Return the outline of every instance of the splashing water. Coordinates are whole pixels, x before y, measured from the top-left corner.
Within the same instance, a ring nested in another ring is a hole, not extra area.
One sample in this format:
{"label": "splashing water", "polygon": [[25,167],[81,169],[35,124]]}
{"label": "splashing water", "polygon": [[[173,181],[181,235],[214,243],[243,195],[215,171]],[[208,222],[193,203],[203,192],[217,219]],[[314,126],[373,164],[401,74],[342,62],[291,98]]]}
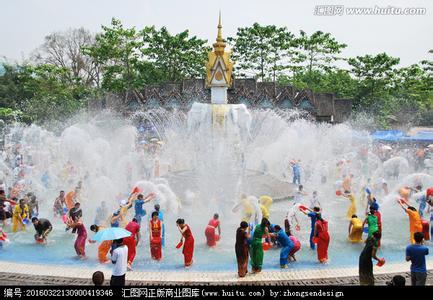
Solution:
{"label": "splashing water", "polygon": [[[151,269],[172,270],[182,269],[182,252],[174,248],[181,236],[174,223],[178,217],[184,218],[191,227],[196,241],[193,270],[236,270],[236,259],[234,253],[235,232],[240,220],[239,212],[232,212],[233,206],[238,203],[242,193],[248,194],[257,215],[261,215],[257,198],[265,194],[275,199],[270,211],[270,223],[282,225],[285,215],[292,205],[296,187],[292,182],[291,159],[299,160],[302,167],[301,182],[308,195],[303,197],[303,203],[308,206],[313,191],[317,191],[324,218],[328,220],[331,238],[329,267],[357,265],[363,244],[348,244],[347,239],[348,221],[345,217],[349,202],[341,197],[336,197],[335,190],[340,185],[344,175],[354,174],[353,186],[357,200],[357,214],[363,220],[366,207],[363,190],[367,184],[378,199],[383,221],[383,238],[379,256],[384,256],[389,261],[402,261],[409,234],[408,218],[395,202],[399,187],[421,181],[424,189],[433,183],[433,177],[423,173],[415,173],[411,159],[401,152],[383,163],[375,152],[375,147],[366,131],[356,130],[348,124],[332,125],[312,122],[300,117],[300,112],[279,110],[240,110],[225,121],[225,127],[214,126],[210,120],[212,111],[197,106],[187,115],[180,111],[169,112],[161,108],[145,112],[138,112],[127,120],[105,113],[70,126],[58,133],[34,125],[24,126],[17,124],[9,129],[4,153],[0,163],[0,175],[9,187],[17,180],[25,180],[26,191],[34,191],[40,202],[41,209],[40,216],[53,220],[54,229],[46,246],[35,245],[33,238],[33,228],[9,236],[11,243],[0,252],[1,260],[69,265],[73,264],[98,265],[95,245],[87,245],[88,261],[73,260],[75,235],[64,231],[64,225],[52,216],[52,205],[60,190],[71,191],[82,180],[81,200],[84,223],[87,228],[94,222],[97,207],[105,200],[110,213],[119,208],[119,200],[127,198],[133,187],[141,188],[143,194],[156,193],[157,199],[145,205],[147,213],[141,230],[142,240],[138,246],[135,268],[145,270]],[[166,241],[162,263],[155,263],[150,258],[147,221],[157,202],[165,213]],[[301,230],[294,234],[301,240],[302,248],[297,255],[298,262],[290,265],[296,268],[313,268],[317,267],[315,251],[309,251],[310,220],[298,212]],[[219,213],[222,227],[221,241],[216,248],[208,249],[205,244],[204,229],[214,213]],[[264,268],[279,268],[279,251],[266,251]],[[133,124],[145,119],[152,128],[150,135],[143,139],[143,133]],[[23,157],[24,179],[20,178],[19,171],[14,164],[18,155]],[[387,179],[390,194],[386,196],[380,186]],[[133,207],[129,213],[129,220],[134,216]]]}

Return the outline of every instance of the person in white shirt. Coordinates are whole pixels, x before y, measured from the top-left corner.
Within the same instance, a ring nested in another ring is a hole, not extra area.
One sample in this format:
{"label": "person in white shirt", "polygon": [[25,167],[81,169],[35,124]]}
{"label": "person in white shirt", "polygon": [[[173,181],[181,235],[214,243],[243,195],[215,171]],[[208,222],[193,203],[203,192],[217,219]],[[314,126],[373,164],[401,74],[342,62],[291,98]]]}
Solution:
{"label": "person in white shirt", "polygon": [[315,207],[321,207],[321,205],[318,199],[318,196],[317,191],[314,191],[312,195],[312,198],[310,200],[310,206],[309,204],[310,209],[313,209]]}
{"label": "person in white shirt", "polygon": [[286,232],[291,232],[293,235],[293,231],[290,229],[294,226],[292,225],[295,225],[295,229],[296,231],[300,231],[300,227],[298,219],[296,215],[296,214],[299,210],[299,207],[303,204],[297,203],[293,203],[293,205],[291,206],[287,212],[284,222],[285,222],[285,226]]}
{"label": "person in white shirt", "polygon": [[127,265],[128,247],[125,245],[123,245],[123,239],[113,240],[113,243],[111,253],[111,260],[114,265],[114,270],[113,268],[110,284],[110,286],[125,286],[125,277],[127,270]]}
{"label": "person in white shirt", "polygon": [[307,193],[303,191],[303,185],[299,185],[298,187],[298,191],[295,193],[294,198],[294,202],[297,203],[302,203],[303,201],[303,197],[309,194],[307,194]]}

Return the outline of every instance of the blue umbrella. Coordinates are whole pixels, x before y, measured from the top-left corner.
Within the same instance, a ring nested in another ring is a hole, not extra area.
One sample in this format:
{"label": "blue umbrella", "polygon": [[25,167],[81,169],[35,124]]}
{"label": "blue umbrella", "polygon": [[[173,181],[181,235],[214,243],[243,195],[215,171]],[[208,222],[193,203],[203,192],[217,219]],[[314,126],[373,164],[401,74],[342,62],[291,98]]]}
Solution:
{"label": "blue umbrella", "polygon": [[131,236],[131,232],[128,231],[122,228],[115,227],[111,227],[111,228],[104,229],[97,232],[92,239],[98,242],[101,242],[107,240],[114,240]]}

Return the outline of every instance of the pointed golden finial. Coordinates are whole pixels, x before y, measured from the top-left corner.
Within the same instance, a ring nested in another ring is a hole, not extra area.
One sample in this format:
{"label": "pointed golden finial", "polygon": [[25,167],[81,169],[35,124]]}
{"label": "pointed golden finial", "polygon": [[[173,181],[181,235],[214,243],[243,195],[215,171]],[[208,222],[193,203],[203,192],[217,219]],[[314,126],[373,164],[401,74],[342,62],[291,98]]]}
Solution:
{"label": "pointed golden finial", "polygon": [[213,44],[214,50],[217,55],[222,55],[224,54],[224,50],[226,45],[222,36],[222,32],[221,15],[221,11],[219,11],[219,15],[218,26],[217,25],[218,31],[216,41],[217,42]]}
{"label": "pointed golden finial", "polygon": [[221,10],[219,11],[219,15],[218,28],[217,26],[218,30],[217,39],[215,39],[219,42],[223,42],[222,33],[221,15]]}

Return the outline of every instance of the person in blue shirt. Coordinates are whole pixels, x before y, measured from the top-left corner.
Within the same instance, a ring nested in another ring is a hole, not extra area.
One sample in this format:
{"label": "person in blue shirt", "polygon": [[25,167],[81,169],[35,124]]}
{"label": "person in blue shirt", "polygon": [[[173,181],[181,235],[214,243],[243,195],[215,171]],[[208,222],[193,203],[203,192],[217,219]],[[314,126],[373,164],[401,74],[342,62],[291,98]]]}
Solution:
{"label": "person in blue shirt", "polygon": [[270,236],[275,237],[281,247],[280,256],[280,267],[282,268],[286,268],[288,267],[288,263],[289,255],[291,251],[294,247],[294,245],[292,241],[286,233],[279,225],[275,225],[274,227],[275,233],[271,233]]}
{"label": "person in blue shirt", "polygon": [[120,209],[116,211],[112,214],[111,221],[111,227],[117,227],[115,228],[119,227],[120,223]]}
{"label": "person in blue shirt", "polygon": [[[311,219],[311,225],[310,240],[309,238],[310,244],[310,249],[315,250],[315,244],[313,241],[315,225],[317,217],[317,213],[321,212],[320,211],[320,207],[314,207],[313,210],[309,209],[310,208],[305,207],[305,210],[300,210]],[[308,214],[307,212],[308,210]]]}
{"label": "person in blue shirt", "polygon": [[427,199],[425,194],[422,194],[418,199],[417,197],[416,202],[419,203],[419,207],[418,211],[422,219],[423,217],[423,215],[426,208],[427,203]]}
{"label": "person in blue shirt", "polygon": [[143,195],[144,194],[138,194],[136,200],[134,200],[134,206],[135,214],[134,218],[136,218],[139,225],[140,223],[141,225],[142,216],[143,218],[146,214],[146,210],[143,207],[143,205],[153,199],[153,194],[148,195],[145,199]]}
{"label": "person in blue shirt", "polygon": [[429,249],[423,245],[424,236],[422,232],[417,232],[414,234],[415,244],[410,245],[406,247],[406,261],[411,261],[411,281],[413,286],[425,286],[426,281],[427,277],[426,263],[425,256],[429,254]]}
{"label": "person in blue shirt", "polygon": [[42,176],[41,178],[41,182],[42,182],[44,187],[47,188],[49,187],[50,183],[50,179],[48,171],[45,171]]}
{"label": "person in blue shirt", "polygon": [[291,163],[293,174],[293,184],[297,184],[299,185],[301,184],[301,180],[300,167],[299,162],[297,162],[294,160],[292,160]]}

